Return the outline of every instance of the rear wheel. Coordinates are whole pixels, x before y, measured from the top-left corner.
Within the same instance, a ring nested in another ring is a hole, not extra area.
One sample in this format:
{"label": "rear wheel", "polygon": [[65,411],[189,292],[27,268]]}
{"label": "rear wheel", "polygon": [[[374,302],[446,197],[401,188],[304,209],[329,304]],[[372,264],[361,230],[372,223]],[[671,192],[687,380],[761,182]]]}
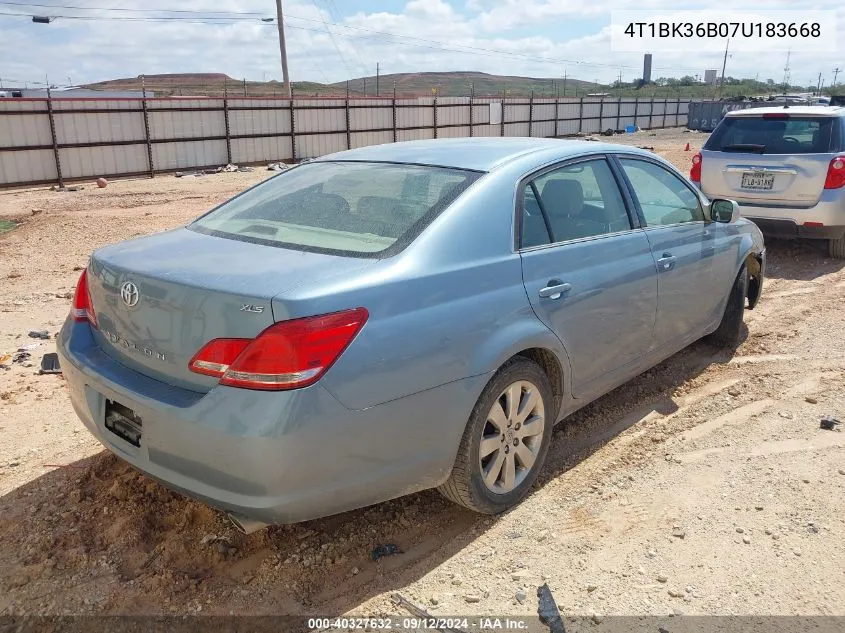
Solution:
{"label": "rear wheel", "polygon": [[748,293],[748,278],[747,267],[743,265],[738,274],[730,293],[722,320],[717,330],[708,337],[711,342],[720,346],[735,346],[739,343],[744,316],[746,297]]}
{"label": "rear wheel", "polygon": [[554,418],[552,390],[545,372],[534,362],[526,358],[518,357],[504,365],[491,380],[479,398],[467,424],[450,478],[438,489],[447,499],[481,513],[494,514],[502,512],[514,506],[526,496],[544,462],[548,450]]}
{"label": "rear wheel", "polygon": [[838,259],[845,259],[845,235],[844,235],[837,239],[833,239],[829,240],[829,253],[831,257]]}

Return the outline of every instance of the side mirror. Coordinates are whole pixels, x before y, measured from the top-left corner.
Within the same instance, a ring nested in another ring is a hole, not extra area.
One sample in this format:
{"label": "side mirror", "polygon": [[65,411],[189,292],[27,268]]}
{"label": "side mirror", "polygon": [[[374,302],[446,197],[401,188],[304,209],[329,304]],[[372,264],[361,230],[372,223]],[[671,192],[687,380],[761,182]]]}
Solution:
{"label": "side mirror", "polygon": [[740,209],[738,203],[732,200],[724,199],[716,199],[711,202],[710,209],[710,216],[713,221],[723,223],[732,223],[737,221],[740,216]]}

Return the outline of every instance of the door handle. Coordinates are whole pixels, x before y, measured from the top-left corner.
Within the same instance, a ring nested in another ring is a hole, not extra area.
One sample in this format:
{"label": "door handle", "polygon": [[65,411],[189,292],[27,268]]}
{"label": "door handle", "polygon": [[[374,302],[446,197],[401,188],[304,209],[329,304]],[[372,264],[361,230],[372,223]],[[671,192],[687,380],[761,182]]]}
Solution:
{"label": "door handle", "polygon": [[539,294],[540,298],[558,299],[565,293],[571,290],[571,284],[563,282],[557,279],[553,279],[548,282],[546,287],[540,289]]}
{"label": "door handle", "polygon": [[665,271],[669,270],[673,268],[677,258],[670,253],[666,252],[657,261],[659,271]]}

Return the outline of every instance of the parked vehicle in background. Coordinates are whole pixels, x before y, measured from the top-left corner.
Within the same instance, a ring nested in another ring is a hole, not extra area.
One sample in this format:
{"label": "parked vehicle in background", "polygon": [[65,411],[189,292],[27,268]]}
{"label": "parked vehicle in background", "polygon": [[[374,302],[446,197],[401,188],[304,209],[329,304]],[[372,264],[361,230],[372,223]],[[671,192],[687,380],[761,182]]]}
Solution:
{"label": "parked vehicle in background", "polygon": [[618,145],[532,138],[474,138],[419,141],[367,147],[318,158],[284,172],[231,199],[186,227],[96,250],[79,281],[72,310],[56,342],[72,404],[87,428],[110,450],[163,484],[226,510],[245,532],[262,523],[300,521],[349,510],[435,486],[452,501],[482,513],[498,513],[518,503],[529,491],[544,461],[556,422],[707,334],[721,346],[739,341],[746,303],[753,309],[761,294],[765,264],[763,237],[730,200],[706,200],[672,165],[649,152]]}
{"label": "parked vehicle in background", "polygon": [[845,259],[845,108],[817,106],[785,106],[729,111],[707,140],[701,152],[694,156],[690,177],[708,197],[730,197],[738,202],[743,216],[755,222],[765,234],[785,238],[811,238],[828,240],[830,256]]}

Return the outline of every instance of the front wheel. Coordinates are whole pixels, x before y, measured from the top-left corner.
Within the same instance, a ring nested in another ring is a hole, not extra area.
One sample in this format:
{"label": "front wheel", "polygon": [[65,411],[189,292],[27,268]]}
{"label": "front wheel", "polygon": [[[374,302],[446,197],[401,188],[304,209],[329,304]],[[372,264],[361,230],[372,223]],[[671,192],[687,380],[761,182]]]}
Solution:
{"label": "front wheel", "polygon": [[554,400],[548,377],[538,364],[526,358],[517,357],[502,367],[486,386],[474,408],[464,432],[450,478],[437,490],[448,499],[480,513],[496,514],[513,507],[526,496],[545,460],[556,413],[553,409]]}
{"label": "front wheel", "polygon": [[736,347],[740,341],[741,332],[744,316],[746,298],[748,293],[748,276],[747,269],[744,264],[740,270],[731,289],[722,319],[717,329],[708,337],[710,341],[717,345],[725,347]]}
{"label": "front wheel", "polygon": [[845,235],[844,235],[837,239],[833,239],[829,240],[829,253],[831,257],[838,259],[845,259]]}

